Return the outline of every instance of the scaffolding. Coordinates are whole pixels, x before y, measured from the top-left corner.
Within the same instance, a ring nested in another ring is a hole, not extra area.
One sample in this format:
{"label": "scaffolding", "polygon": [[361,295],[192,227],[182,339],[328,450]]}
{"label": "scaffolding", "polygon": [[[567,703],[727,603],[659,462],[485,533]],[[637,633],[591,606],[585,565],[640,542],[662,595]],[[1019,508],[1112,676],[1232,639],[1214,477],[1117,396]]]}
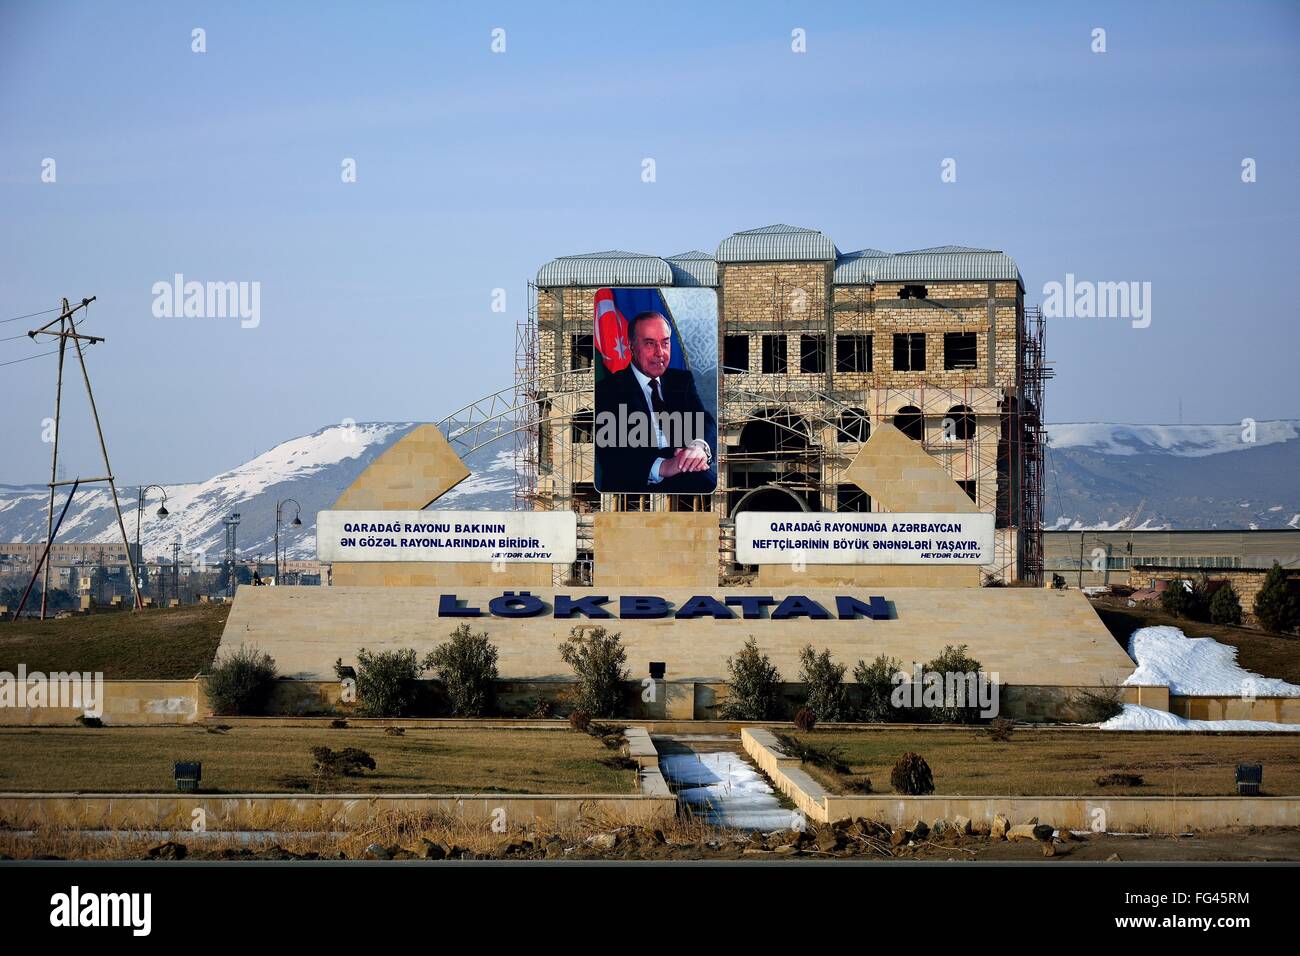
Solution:
{"label": "scaffolding", "polygon": [[1022,467],[1021,557],[1022,579],[1042,586],[1044,578],[1043,523],[1046,480],[1045,461],[1046,437],[1044,402],[1046,381],[1054,377],[1054,371],[1045,358],[1045,324],[1040,307],[1036,306],[1025,310],[1020,324],[1017,363],[1020,373],[1020,398],[1016,410],[1018,421],[1014,430],[1019,446],[1011,449],[1013,457]]}
{"label": "scaffolding", "polygon": [[829,305],[820,289],[791,283],[774,272],[766,305],[757,312],[725,302],[720,322],[718,488],[712,495],[598,495],[592,481],[592,288],[540,289],[530,283],[526,317],[516,327],[515,387],[468,407],[449,436],[469,451],[508,432],[513,435],[515,508],[527,510],[573,510],[579,513],[579,559],[564,583],[590,581],[592,512],[603,510],[715,510],[721,521],[720,573],[729,580],[748,571],[735,563],[733,515],[739,510],[832,511],[874,510],[880,506],[842,478],[875,423],[889,422],[915,438],[973,498],[978,509],[995,514],[995,562],[988,575],[1002,582],[1042,583],[1043,393],[1051,371],[1044,359],[1044,326],[1040,310],[1017,308],[1014,367],[970,372],[955,385],[950,371],[941,384],[922,373],[899,379],[873,368],[871,336],[883,334],[874,321],[870,287],[834,287]]}
{"label": "scaffolding", "polygon": [[514,382],[514,397],[516,405],[515,431],[513,437],[514,484],[513,499],[515,510],[530,510],[537,483],[538,461],[536,383],[539,377],[539,361],[536,316],[536,287],[529,281],[526,319],[516,322]]}

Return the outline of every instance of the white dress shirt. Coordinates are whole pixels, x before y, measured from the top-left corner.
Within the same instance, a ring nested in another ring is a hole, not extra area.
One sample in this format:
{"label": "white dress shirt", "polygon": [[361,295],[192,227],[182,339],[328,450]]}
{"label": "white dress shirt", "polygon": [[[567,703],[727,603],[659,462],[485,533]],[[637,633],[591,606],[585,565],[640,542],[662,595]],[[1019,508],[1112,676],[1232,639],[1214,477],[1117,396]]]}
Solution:
{"label": "white dress shirt", "polygon": [[[630,367],[641,389],[655,434],[657,447],[662,448],[668,447],[668,441],[660,426],[660,422],[654,410],[650,377],[646,375],[633,363]],[[660,483],[663,479],[660,474],[660,466],[664,459],[658,458],[651,466],[647,482],[652,485]],[[696,439],[691,443],[703,446],[707,457],[711,457],[707,442],[702,439]],[[656,379],[659,384],[661,398],[663,394],[663,384],[661,379]]]}

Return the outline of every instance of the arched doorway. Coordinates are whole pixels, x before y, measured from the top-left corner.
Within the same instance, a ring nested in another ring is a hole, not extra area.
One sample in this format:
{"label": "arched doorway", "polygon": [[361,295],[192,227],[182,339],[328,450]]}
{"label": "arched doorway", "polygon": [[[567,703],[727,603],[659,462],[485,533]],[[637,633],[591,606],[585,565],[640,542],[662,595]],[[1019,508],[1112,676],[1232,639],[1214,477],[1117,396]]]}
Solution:
{"label": "arched doorway", "polygon": [[[818,475],[807,476],[808,471],[818,471],[811,457],[810,425],[804,417],[782,407],[760,407],[752,410],[742,421],[736,444],[728,449],[726,461],[728,491],[727,512],[732,515],[751,493],[761,490],[775,492],[748,499],[767,502],[760,507],[751,503],[744,510],[809,510],[806,496],[802,493],[805,485],[816,483]],[[796,472],[803,480],[789,480]]]}
{"label": "arched doorway", "polygon": [[810,509],[805,499],[796,492],[778,485],[764,485],[745,492],[736,503],[730,513],[730,518],[743,511],[792,512],[806,512]]}
{"label": "arched doorway", "polygon": [[[969,405],[955,405],[949,409],[945,418],[945,436],[952,440],[965,441],[972,440],[975,436],[976,421],[973,411]],[[949,420],[953,423],[950,428],[946,425]]]}
{"label": "arched doorway", "polygon": [[924,424],[921,410],[915,406],[909,405],[901,408],[894,417],[894,425],[907,437],[916,441],[924,441]]}
{"label": "arched doorway", "polygon": [[761,409],[755,411],[741,429],[737,448],[744,455],[775,455],[807,448],[809,443],[806,423],[802,416],[780,409]]}

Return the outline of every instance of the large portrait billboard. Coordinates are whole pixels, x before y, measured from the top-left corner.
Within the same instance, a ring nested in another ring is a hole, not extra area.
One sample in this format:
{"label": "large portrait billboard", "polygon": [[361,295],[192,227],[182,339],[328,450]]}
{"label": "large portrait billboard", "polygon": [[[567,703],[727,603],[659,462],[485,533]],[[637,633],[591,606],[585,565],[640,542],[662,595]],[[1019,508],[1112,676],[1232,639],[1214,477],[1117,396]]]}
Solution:
{"label": "large portrait billboard", "polygon": [[717,486],[717,359],[718,325],[716,292],[707,288],[607,288],[596,291],[593,340],[595,351],[595,486],[602,493],[647,493],[708,494]]}

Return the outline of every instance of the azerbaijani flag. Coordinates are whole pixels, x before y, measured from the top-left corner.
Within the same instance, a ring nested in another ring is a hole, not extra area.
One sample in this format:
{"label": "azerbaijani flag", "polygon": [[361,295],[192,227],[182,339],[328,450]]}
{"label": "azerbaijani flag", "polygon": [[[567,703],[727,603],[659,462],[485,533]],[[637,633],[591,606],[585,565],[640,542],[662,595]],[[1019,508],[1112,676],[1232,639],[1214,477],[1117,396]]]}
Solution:
{"label": "azerbaijani flag", "polygon": [[601,357],[605,370],[611,373],[621,371],[631,363],[631,350],[627,333],[627,322],[615,303],[613,290],[604,288],[597,291],[594,302],[593,342],[595,350]]}
{"label": "azerbaijani flag", "polygon": [[689,365],[683,351],[673,317],[658,287],[639,288],[600,288],[594,297],[593,338],[594,350],[600,359],[595,368],[595,382],[599,383],[605,375],[621,371],[631,364],[632,352],[628,334],[628,318],[649,311],[658,312],[668,319],[672,336],[672,352],[669,368],[688,369]]}

